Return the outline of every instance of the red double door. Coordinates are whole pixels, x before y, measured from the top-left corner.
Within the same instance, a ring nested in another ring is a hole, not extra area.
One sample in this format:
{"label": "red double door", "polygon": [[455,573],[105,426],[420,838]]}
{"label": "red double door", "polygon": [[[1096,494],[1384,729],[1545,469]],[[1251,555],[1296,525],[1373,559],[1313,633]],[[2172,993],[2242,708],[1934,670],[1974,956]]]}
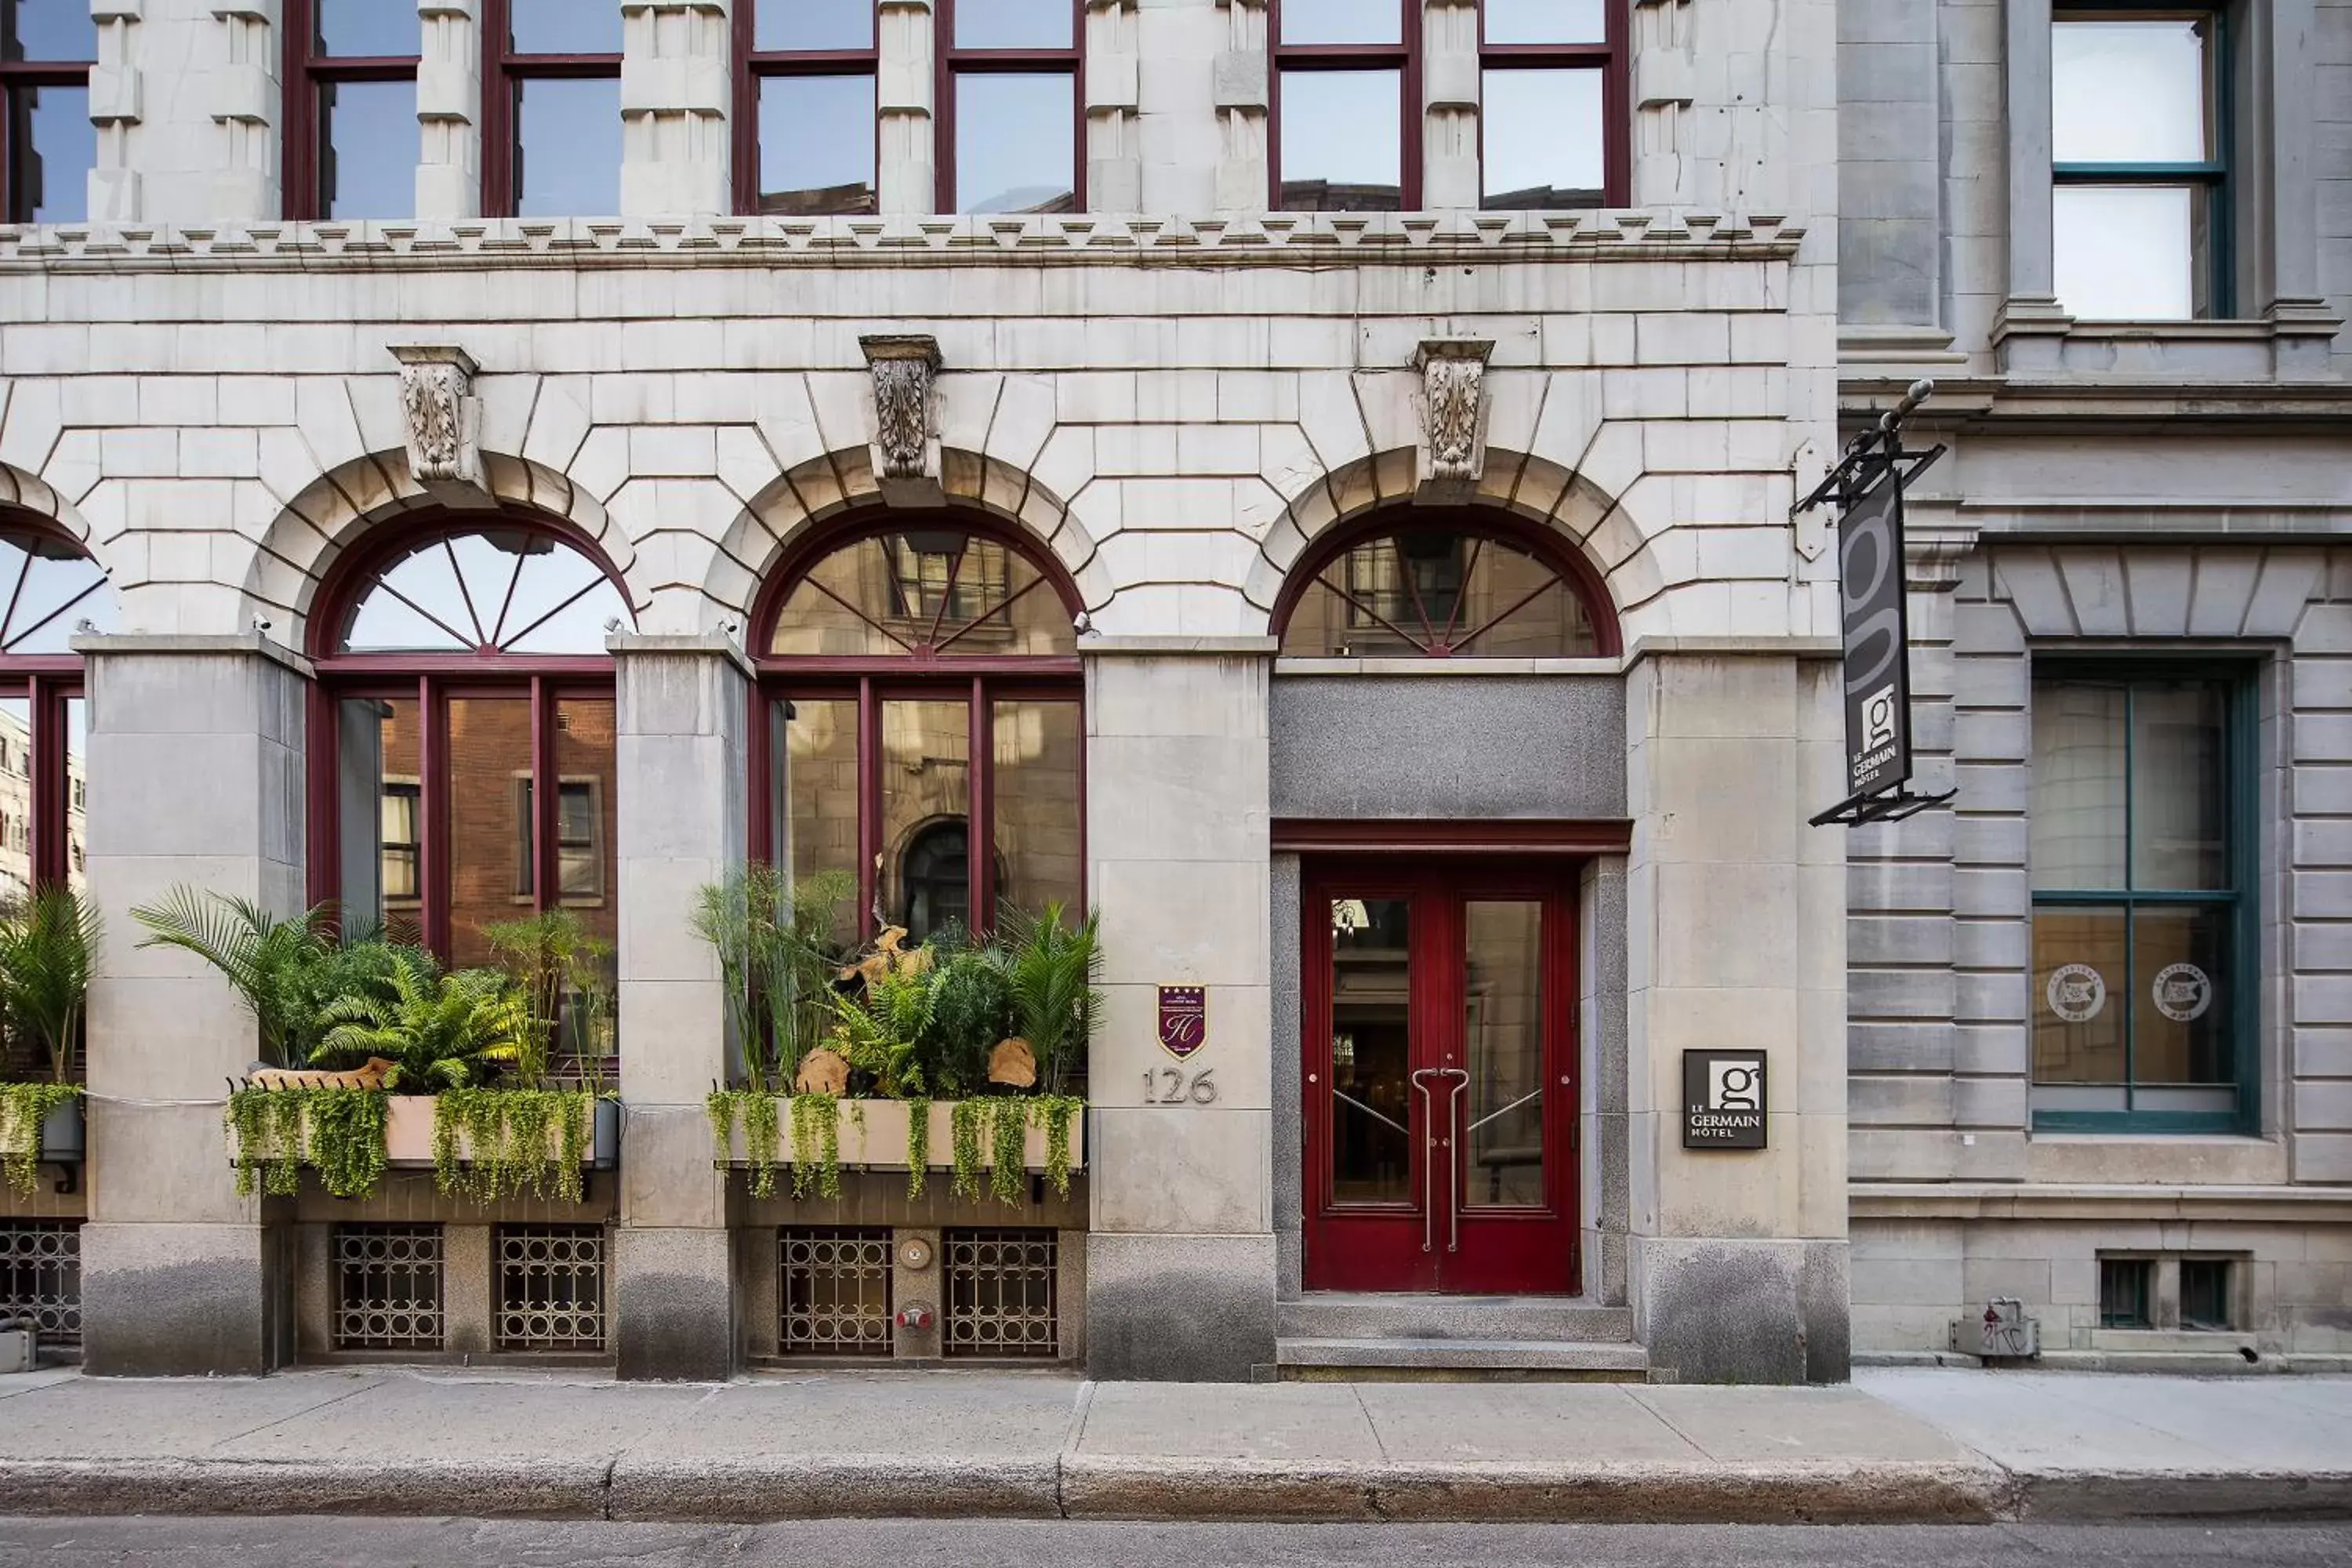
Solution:
{"label": "red double door", "polygon": [[1311,1289],[1572,1294],[1577,1288],[1575,1174],[1577,968],[1571,878],[1561,869],[1523,870],[1476,863],[1395,860],[1313,864],[1304,879],[1305,1284]]}

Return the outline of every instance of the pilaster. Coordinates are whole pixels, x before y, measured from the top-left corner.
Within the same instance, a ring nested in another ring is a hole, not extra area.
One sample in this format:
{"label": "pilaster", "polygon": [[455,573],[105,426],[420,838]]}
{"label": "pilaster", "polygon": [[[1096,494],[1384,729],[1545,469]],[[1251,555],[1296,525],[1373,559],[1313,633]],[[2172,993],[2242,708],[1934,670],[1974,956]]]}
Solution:
{"label": "pilaster", "polygon": [[622,0],[624,33],[621,98],[624,132],[620,194],[623,216],[720,215],[732,211],[730,116],[733,90],[731,0]]}
{"label": "pilaster", "polygon": [[220,222],[275,220],[282,213],[280,132],[284,98],[280,71],[279,26],[281,0],[216,0],[210,9],[225,46],[225,61],[213,75],[211,117],[218,128],[223,154],[215,168],[212,199],[204,216]]}
{"label": "pilaster", "polygon": [[1423,14],[1423,164],[1421,207],[1427,210],[1475,210],[1481,204],[1479,9],[1475,0],[1424,0]]}
{"label": "pilaster", "polygon": [[99,1172],[83,1240],[84,1342],[87,1369],[100,1375],[258,1374],[292,1357],[291,1202],[236,1195],[222,1127],[225,1087],[257,1058],[256,1026],[217,973],[178,949],[145,948],[131,911],[181,886],[248,899],[281,917],[304,908],[306,668],[278,646],[253,633],[227,638],[111,637],[78,638],[89,680],[88,878],[108,931],[89,994],[90,1158]]}
{"label": "pilaster", "polygon": [[950,205],[946,194],[937,190],[935,20],[933,0],[881,0],[878,14],[879,79],[877,83],[878,143],[877,202],[882,214],[930,215]]}
{"label": "pilaster", "polygon": [[132,132],[142,118],[144,80],[137,63],[136,28],[143,17],[144,0],[90,0],[91,14],[96,26],[96,58],[88,82],[89,114],[96,130],[96,159],[87,179],[87,213],[91,222],[135,222],[142,218],[142,181],[130,155]]}
{"label": "pilaster", "polygon": [[619,999],[621,1093],[626,1110],[620,1208],[612,1267],[618,1370],[623,1378],[712,1380],[731,1374],[736,1346],[727,1178],[712,1167],[705,1099],[712,1085],[728,1080],[741,1043],[730,1040],[716,954],[690,929],[698,891],[744,862],[748,839],[748,729],[752,687],[740,648],[722,635],[667,637],[628,634],[611,638],[617,688],[616,841],[621,901]]}
{"label": "pilaster", "polygon": [[1213,100],[1219,128],[1214,200],[1219,212],[1265,211],[1271,189],[1269,127],[1270,83],[1269,12],[1265,0],[1217,0],[1227,30],[1213,69]]}
{"label": "pilaster", "polygon": [[1700,118],[1694,116],[1696,71],[1693,0],[1634,0],[1631,9],[1633,105],[1635,112],[1633,199],[1635,205],[1685,205],[1698,199],[1696,165],[1703,139]]}
{"label": "pilaster", "polygon": [[415,179],[415,217],[427,220],[467,219],[480,216],[482,63],[481,0],[417,0],[423,35],[416,93],[421,150]]}
{"label": "pilaster", "polygon": [[1139,16],[1139,0],[1086,0],[1084,37],[1087,178],[1085,205],[1089,212],[1129,213],[1143,211],[1140,110]]}
{"label": "pilaster", "polygon": [[2054,223],[2053,201],[2052,0],[2007,0],[2003,74],[2008,202],[2008,292],[1991,333],[2003,371],[2053,371],[2062,360],[2063,337],[2073,323],[2054,294]]}

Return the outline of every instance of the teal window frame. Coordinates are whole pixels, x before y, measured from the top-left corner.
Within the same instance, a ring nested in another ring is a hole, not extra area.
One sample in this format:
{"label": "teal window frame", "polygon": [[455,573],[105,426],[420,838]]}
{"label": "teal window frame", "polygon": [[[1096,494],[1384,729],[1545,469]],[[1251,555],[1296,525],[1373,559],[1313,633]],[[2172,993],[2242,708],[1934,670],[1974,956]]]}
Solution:
{"label": "teal window frame", "polygon": [[2065,0],[2053,11],[2053,26],[2065,22],[2200,16],[2210,19],[2212,31],[2207,58],[2213,124],[2213,158],[2200,163],[2053,163],[2053,185],[2203,185],[2207,192],[2206,311],[2191,316],[2196,320],[2231,320],[2235,310],[2234,194],[2231,176],[2234,146],[2233,41],[2227,3],[2151,5],[2142,0]]}
{"label": "teal window frame", "polygon": [[[2031,909],[2096,907],[2123,909],[2126,933],[2136,931],[2131,913],[2141,907],[2229,908],[2224,972],[2230,978],[2225,1003],[2235,1102],[2233,1110],[2153,1110],[2132,1108],[2139,1085],[2133,1079],[2130,1014],[2125,1025],[2125,1109],[2117,1110],[2032,1107],[2030,1122],[2036,1132],[2070,1132],[2259,1135],[2261,1106],[2261,960],[2257,894],[2260,876],[2257,805],[2256,701],[2259,665],[2254,659],[2221,657],[2203,659],[2036,659],[2031,674],[2030,700],[2038,701],[2044,686],[2074,683],[2125,687],[2126,694],[2125,733],[2126,878],[2130,882],[2134,727],[2129,700],[2134,687],[2184,680],[2218,685],[2223,696],[2223,808],[2229,886],[2225,889],[2030,889]],[[2127,938],[2124,1003],[2134,1009],[2142,1004],[2136,948]],[[2028,1046],[2029,1100],[2044,1086],[2032,1079],[2032,1010],[2041,1003],[2029,997]],[[2038,806],[2038,785],[2029,791],[2029,814]]]}

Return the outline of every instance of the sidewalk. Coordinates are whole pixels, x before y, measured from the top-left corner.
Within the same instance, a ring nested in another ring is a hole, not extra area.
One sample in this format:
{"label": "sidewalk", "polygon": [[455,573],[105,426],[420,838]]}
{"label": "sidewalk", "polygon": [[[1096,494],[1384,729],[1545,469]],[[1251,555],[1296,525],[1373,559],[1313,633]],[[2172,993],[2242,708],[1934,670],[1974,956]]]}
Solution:
{"label": "sidewalk", "polygon": [[309,1370],[262,1380],[109,1381],[58,1371],[0,1379],[0,1513],[343,1513],[733,1521],[826,1517],[1913,1522],[2171,1516],[2352,1518],[2352,1380],[2277,1376],[2221,1380],[1915,1370],[1865,1372],[1851,1388],[1772,1389],[1593,1384],[1097,1384],[1054,1375],[875,1372],[762,1375],[723,1385],[645,1385],[541,1374],[370,1370]]}

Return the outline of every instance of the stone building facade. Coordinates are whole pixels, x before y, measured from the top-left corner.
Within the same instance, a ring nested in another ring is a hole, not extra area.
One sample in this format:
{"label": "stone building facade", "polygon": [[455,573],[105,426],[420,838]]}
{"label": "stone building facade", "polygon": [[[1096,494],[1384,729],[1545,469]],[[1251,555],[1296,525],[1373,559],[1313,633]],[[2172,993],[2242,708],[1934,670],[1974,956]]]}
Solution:
{"label": "stone building facade", "polygon": [[[0,642],[0,681],[87,697],[88,879],[111,931],[90,1007],[89,1161],[74,1191],[0,1197],[0,1262],[79,1246],[79,1333],[96,1373],[250,1372],[333,1354],[587,1353],[634,1377],[710,1377],[808,1345],[810,1271],[943,1308],[848,1349],[958,1354],[957,1269],[1026,1269],[1024,1344],[1107,1376],[1235,1379],[1376,1365],[1759,1381],[1843,1378],[1853,1353],[1939,1353],[1990,1295],[2021,1297],[2059,1350],[2342,1354],[2352,1277],[2352,1103],[2330,924],[2352,849],[2333,828],[2342,560],[2339,195],[2352,5],[2242,0],[2229,11],[2231,153],[2229,308],[2171,324],[2068,312],[2055,292],[2051,14],[2046,0],[1412,0],[1319,9],[1313,0],[899,0],[810,8],[847,31],[802,37],[742,0],[624,0],[559,52],[530,0],[428,0],[393,45],[343,41],[336,0],[90,0],[84,199],[52,176],[0,228],[0,488],[12,549],[103,569],[68,649]],[[235,1195],[222,1152],[221,1092],[255,1056],[252,1020],[184,956],[134,946],[131,908],[188,882],[290,911],[331,895],[401,914],[407,876],[425,940],[465,954],[464,878],[511,907],[599,899],[617,945],[622,1162],[581,1204],[483,1213],[399,1174],[368,1205]],[[1108,1014],[1087,1064],[1087,1166],[1070,1195],[1005,1210],[853,1172],[839,1200],[756,1199],[713,1161],[703,1097],[740,1068],[694,891],[751,855],[857,882],[845,924],[1081,897],[1102,913]],[[1808,826],[1843,791],[1838,565],[1831,519],[1795,510],[1855,428],[1922,374],[1942,387],[1916,426],[1954,448],[1914,492],[1910,585],[1921,782],[1955,798],[1895,827]],[[2189,884],[2051,883],[2035,870],[2037,812],[2077,863],[2136,776],[2098,724],[2187,702],[2156,755],[2202,760],[2230,817],[2150,840]],[[1760,1053],[1770,1090],[1763,1150],[1684,1147],[1685,1052]],[[551,1257],[598,1277],[594,1332],[511,1331],[503,1280]],[[1170,1077],[1154,1013],[1163,986],[1205,991],[1208,1042]],[[2132,1079],[2134,1008],[2180,1011],[2178,1082]],[[365,1268],[431,1283],[422,1331],[341,1293]],[[420,605],[433,551],[510,586]],[[528,579],[582,562],[575,597],[509,619]],[[1066,177],[1005,154],[1000,125],[1068,148]],[[832,124],[831,82],[861,116],[838,143],[761,127]],[[338,205],[390,167],[391,216]],[[2168,1334],[2221,1291],[2223,1338]],[[532,138],[577,123],[569,163]],[[610,186],[599,211],[540,205]]]}

